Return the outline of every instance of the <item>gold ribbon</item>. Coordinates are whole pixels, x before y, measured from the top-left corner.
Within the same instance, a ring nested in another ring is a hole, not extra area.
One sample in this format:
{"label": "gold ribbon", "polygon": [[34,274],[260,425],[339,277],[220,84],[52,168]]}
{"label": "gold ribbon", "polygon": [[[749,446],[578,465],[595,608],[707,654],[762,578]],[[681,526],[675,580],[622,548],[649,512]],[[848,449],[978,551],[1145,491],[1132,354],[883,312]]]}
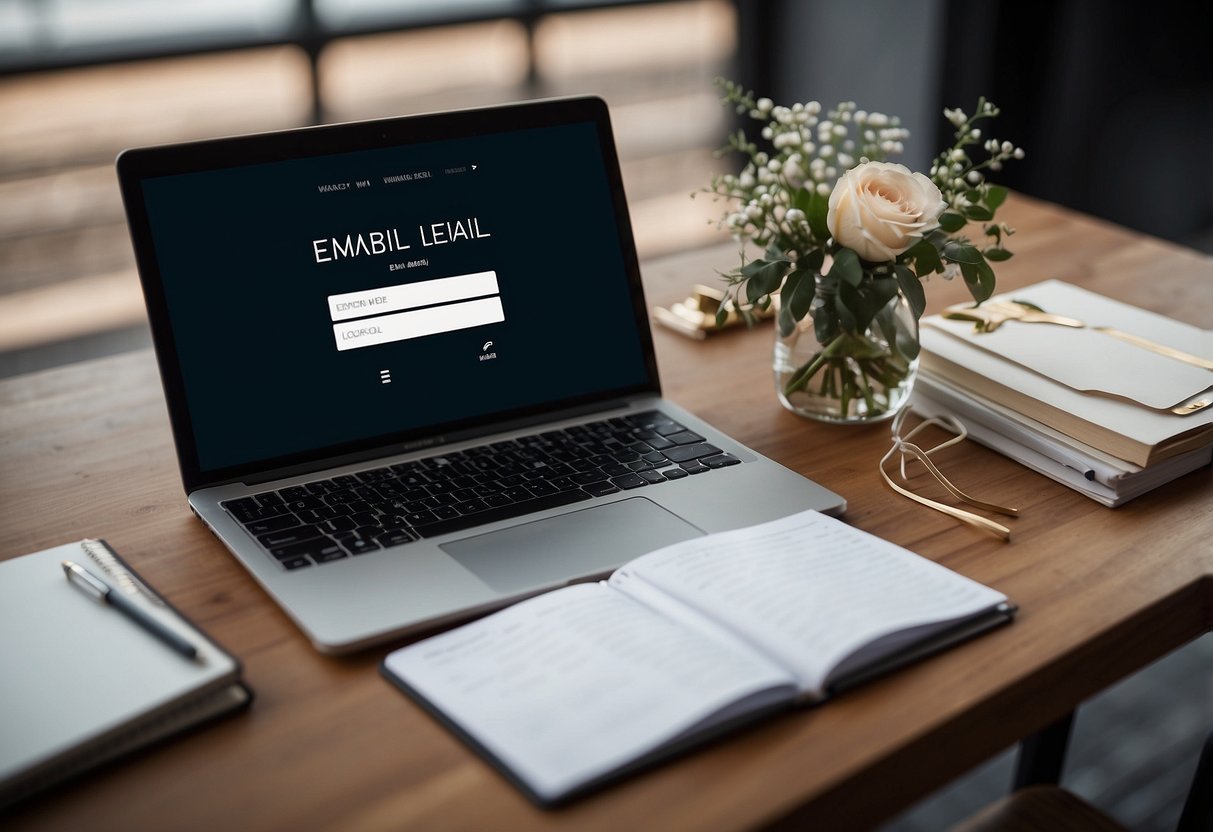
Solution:
{"label": "gold ribbon", "polygon": [[[900,433],[909,409],[897,413],[892,423],[893,445],[879,463],[880,472],[885,482],[896,492],[914,501],[1009,541],[1011,533],[1009,528],[973,513],[920,496],[894,482],[885,469],[886,463],[896,454],[900,453],[900,475],[903,480],[909,480],[906,470],[907,459],[916,460],[950,493],[963,502],[979,508],[1010,516],[1018,516],[1018,510],[973,498],[954,486],[939,470],[930,459],[930,455],[962,442],[967,436],[967,430],[960,421],[950,416],[933,417],[923,421],[903,437]],[[925,451],[909,440],[931,424],[956,434],[953,438]]]}

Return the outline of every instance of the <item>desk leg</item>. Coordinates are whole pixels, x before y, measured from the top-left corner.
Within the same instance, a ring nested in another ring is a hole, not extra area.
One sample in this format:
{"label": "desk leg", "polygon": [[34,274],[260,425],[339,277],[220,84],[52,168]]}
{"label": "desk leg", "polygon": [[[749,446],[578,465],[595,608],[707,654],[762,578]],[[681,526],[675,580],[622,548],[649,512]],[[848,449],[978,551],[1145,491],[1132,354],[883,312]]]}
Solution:
{"label": "desk leg", "polygon": [[1073,711],[1039,732],[1020,741],[1013,790],[1039,784],[1057,785],[1060,781],[1075,715]]}
{"label": "desk leg", "polygon": [[1205,832],[1213,827],[1213,732],[1206,740],[1200,756],[1183,812],[1177,828],[1177,832]]}

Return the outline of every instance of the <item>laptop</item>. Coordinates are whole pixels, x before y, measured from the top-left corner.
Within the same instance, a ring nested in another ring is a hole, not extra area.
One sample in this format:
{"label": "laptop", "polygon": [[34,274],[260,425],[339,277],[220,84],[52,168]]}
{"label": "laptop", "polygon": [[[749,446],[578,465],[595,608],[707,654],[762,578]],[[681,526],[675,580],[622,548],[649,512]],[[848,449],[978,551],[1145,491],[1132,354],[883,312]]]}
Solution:
{"label": "laptop", "polygon": [[840,514],[843,498],[747,448],[663,398],[608,109],[601,99],[585,97],[295,130],[129,150],[119,156],[117,166],[188,504],[322,652],[342,653],[442,626],[569,583],[599,578],[633,557],[678,540],[776,518],[807,508]]}

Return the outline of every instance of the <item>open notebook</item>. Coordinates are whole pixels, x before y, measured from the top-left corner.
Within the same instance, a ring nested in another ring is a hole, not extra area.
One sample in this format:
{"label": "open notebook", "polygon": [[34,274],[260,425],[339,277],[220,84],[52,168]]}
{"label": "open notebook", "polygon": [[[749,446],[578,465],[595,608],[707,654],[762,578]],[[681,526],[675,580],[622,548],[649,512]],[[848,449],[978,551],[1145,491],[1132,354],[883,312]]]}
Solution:
{"label": "open notebook", "polygon": [[[147,586],[103,541],[81,541],[0,562],[0,664],[4,677],[0,693],[0,808],[116,757],[248,704],[252,693],[240,682],[241,665]],[[198,652],[197,660],[185,658],[111,606],[97,603],[66,580],[62,561],[73,561],[124,594],[143,612],[190,643]]]}
{"label": "open notebook", "polygon": [[1009,620],[1014,609],[1004,595],[901,548],[811,510],[773,522],[678,543],[632,560],[602,583],[576,585],[531,599],[487,618],[393,652],[383,661],[382,672],[490,761],[541,806],[559,802],[781,707],[823,701],[838,690]]}

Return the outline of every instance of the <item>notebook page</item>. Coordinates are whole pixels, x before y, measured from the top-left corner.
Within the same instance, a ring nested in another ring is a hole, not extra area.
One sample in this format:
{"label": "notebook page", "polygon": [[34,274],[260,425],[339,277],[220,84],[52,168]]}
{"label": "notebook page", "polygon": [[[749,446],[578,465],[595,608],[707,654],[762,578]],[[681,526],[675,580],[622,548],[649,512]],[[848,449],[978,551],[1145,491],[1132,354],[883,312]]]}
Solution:
{"label": "notebook page", "polygon": [[112,607],[97,603],[69,583],[60,564],[66,558],[101,572],[77,542],[0,562],[0,673],[7,674],[0,691],[0,743],[0,784],[89,742],[145,720],[202,690],[233,682],[238,668],[234,660],[167,608],[135,596],[144,611],[189,638],[205,659],[196,663],[177,654]]}
{"label": "notebook page", "polygon": [[766,524],[686,541],[632,560],[627,568],[659,589],[724,624],[796,673],[801,689],[820,697],[829,672],[849,655],[883,636],[921,625],[952,620],[985,611],[1007,600],[1005,596],[906,550],[816,512],[808,511]]}
{"label": "notebook page", "polygon": [[774,695],[786,702],[794,695],[793,680],[767,663],[676,624],[602,584],[582,584],[530,599],[472,624],[395,651],[385,659],[385,668],[427,699],[546,799],[558,797],[576,786],[620,767],[671,740],[737,700]]}

